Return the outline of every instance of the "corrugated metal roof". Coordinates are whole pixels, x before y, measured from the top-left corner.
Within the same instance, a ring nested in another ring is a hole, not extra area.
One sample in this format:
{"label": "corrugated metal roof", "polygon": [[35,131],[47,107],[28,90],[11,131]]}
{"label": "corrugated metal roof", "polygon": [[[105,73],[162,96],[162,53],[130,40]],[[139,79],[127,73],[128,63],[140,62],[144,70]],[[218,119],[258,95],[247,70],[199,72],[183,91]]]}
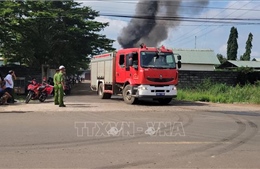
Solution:
{"label": "corrugated metal roof", "polygon": [[213,50],[201,49],[173,49],[173,51],[175,54],[179,54],[183,57],[182,58],[181,62],[183,63],[190,64],[209,64],[216,65],[220,64],[220,62],[215,54]]}
{"label": "corrugated metal roof", "polygon": [[238,67],[247,67],[256,68],[260,68],[260,62],[258,61],[237,61],[229,60],[227,61]]}

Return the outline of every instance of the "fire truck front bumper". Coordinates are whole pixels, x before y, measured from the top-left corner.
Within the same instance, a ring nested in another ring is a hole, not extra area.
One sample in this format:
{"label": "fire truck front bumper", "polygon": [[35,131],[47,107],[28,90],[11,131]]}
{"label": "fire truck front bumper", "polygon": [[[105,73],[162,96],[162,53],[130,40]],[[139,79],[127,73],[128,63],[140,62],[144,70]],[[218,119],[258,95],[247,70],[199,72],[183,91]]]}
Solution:
{"label": "fire truck front bumper", "polygon": [[141,85],[139,86],[133,86],[132,91],[132,95],[138,98],[173,98],[177,96],[177,90],[176,86],[172,85],[164,86],[159,86],[145,85]]}

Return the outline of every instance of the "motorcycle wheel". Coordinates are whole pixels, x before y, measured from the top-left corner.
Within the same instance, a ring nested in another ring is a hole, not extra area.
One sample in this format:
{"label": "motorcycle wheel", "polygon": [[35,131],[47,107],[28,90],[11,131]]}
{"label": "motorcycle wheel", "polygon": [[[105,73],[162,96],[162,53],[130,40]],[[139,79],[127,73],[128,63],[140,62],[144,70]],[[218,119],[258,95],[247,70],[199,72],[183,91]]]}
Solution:
{"label": "motorcycle wheel", "polygon": [[46,100],[47,96],[47,94],[46,93],[42,93],[39,97],[39,101],[42,102],[44,102]]}
{"label": "motorcycle wheel", "polygon": [[29,91],[26,97],[25,103],[27,103],[25,104],[30,103],[28,102],[32,99],[33,93],[32,91]]}
{"label": "motorcycle wheel", "polygon": [[70,95],[70,90],[66,90],[63,92],[67,95]]}

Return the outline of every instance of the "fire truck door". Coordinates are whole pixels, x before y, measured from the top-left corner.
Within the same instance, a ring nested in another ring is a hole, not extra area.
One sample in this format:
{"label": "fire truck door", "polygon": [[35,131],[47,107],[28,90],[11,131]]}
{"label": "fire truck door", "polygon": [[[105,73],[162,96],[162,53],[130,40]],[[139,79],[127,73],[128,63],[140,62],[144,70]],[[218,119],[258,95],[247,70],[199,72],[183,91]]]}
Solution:
{"label": "fire truck door", "polygon": [[137,81],[139,77],[138,74],[138,65],[139,63],[138,58],[138,54],[134,52],[134,53],[129,54],[131,55],[126,55],[126,59],[129,60],[131,60],[132,64],[131,64],[126,72],[126,78],[133,79],[131,80]]}
{"label": "fire truck door", "polygon": [[117,56],[116,63],[116,82],[119,83],[123,83],[125,82],[126,66],[126,58],[124,54],[120,54],[118,58]]}

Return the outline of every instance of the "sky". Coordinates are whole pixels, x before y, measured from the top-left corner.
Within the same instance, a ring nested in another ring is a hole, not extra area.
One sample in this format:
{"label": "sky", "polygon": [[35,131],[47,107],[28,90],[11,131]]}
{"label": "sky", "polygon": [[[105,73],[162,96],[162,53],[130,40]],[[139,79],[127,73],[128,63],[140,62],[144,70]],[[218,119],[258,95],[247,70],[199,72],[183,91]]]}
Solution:
{"label": "sky", "polygon": [[[245,47],[249,32],[251,32],[253,36],[251,59],[256,58],[260,58],[260,1],[256,0],[246,1],[242,0],[238,1],[233,1],[209,0],[209,4],[204,8],[195,8],[197,9],[201,9],[200,12],[195,15],[190,12],[194,7],[193,1],[183,0],[182,6],[178,11],[179,16],[187,17],[210,18],[219,18],[226,19],[230,18],[249,19],[255,19],[257,20],[247,21],[251,24],[236,24],[234,20],[231,20],[226,23],[193,22],[182,21],[178,26],[170,29],[168,38],[160,44],[169,48],[194,49],[209,49],[214,50],[215,54],[221,54],[226,57],[226,48],[230,30],[232,26],[236,27],[238,31],[238,59],[245,51]],[[84,6],[88,6],[95,10],[99,11],[101,15],[104,14],[129,15],[134,16],[137,0],[86,0],[84,1],[78,1]],[[101,33],[111,39],[116,40],[124,27],[129,23],[130,19],[124,18],[99,16],[96,20],[100,22],[109,22],[109,26],[104,29]],[[121,47],[117,41],[112,45],[117,49],[121,49]]]}

